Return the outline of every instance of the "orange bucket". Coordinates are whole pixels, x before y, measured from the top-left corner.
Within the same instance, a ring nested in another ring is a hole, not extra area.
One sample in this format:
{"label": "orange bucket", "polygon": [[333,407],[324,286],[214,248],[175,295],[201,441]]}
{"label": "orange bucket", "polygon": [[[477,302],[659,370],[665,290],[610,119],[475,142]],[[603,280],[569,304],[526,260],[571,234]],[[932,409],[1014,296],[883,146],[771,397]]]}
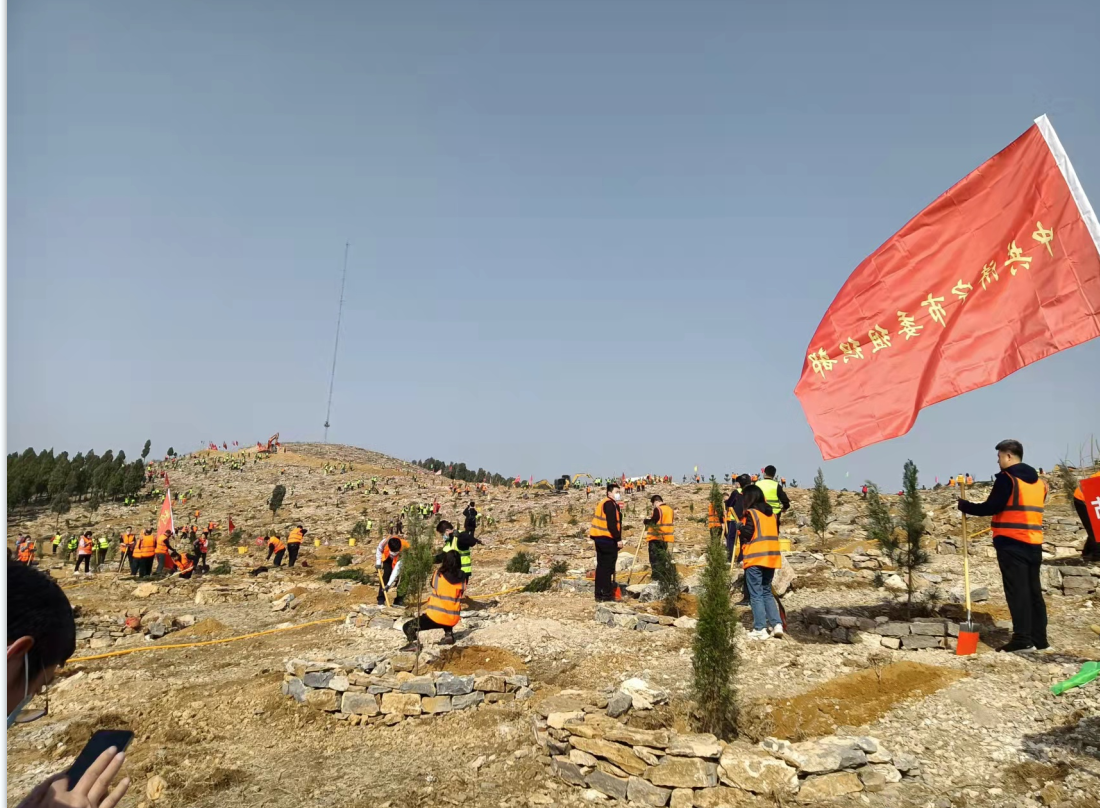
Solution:
{"label": "orange bucket", "polygon": [[965,626],[973,629],[973,624],[962,624],[958,635],[956,652],[956,656],[972,655],[976,653],[979,638],[979,634],[976,630],[965,630]]}

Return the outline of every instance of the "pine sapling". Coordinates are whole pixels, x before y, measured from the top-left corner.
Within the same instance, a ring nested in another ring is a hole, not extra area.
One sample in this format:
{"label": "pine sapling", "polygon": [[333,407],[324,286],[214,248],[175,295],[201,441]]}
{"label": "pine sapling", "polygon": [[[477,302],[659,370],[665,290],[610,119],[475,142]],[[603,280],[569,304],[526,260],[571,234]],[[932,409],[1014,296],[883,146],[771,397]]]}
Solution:
{"label": "pine sapling", "polygon": [[922,544],[922,539],[925,533],[925,515],[918,485],[918,469],[912,461],[908,460],[904,466],[903,479],[903,493],[900,505],[901,512],[896,524],[900,530],[891,531],[888,535],[879,537],[880,546],[883,552],[899,570],[904,570],[906,574],[907,598],[907,616],[911,616],[914,587],[913,575],[918,569],[928,563],[929,557]]}
{"label": "pine sapling", "polygon": [[818,537],[819,541],[819,550],[825,550],[825,533],[832,520],[833,508],[828,488],[825,483],[822,471],[820,467],[814,479],[814,486],[811,497],[811,511],[810,515],[811,527]]}
{"label": "pine sapling", "polygon": [[737,710],[733,680],[739,663],[735,642],[737,623],[729,597],[730,583],[725,548],[720,534],[711,536],[708,542],[698,607],[698,620],[693,641],[692,667],[693,671],[692,689],[696,704],[697,725],[700,731],[712,733],[720,738],[730,739],[736,733]]}

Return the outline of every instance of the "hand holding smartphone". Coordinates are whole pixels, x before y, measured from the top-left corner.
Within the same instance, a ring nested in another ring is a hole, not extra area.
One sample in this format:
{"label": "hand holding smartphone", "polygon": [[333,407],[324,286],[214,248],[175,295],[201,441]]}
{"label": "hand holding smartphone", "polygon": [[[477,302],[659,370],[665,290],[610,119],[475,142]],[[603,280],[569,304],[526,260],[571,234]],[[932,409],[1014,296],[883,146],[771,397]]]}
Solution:
{"label": "hand holding smartphone", "polygon": [[133,737],[133,732],[117,730],[102,730],[95,733],[68,771],[56,774],[40,784],[19,804],[18,808],[65,808],[69,806],[80,806],[84,808],[114,808],[129,789],[130,779],[125,777],[111,790],[111,782],[121,769],[125,758],[124,751]]}
{"label": "hand holding smartphone", "polygon": [[69,788],[73,789],[90,768],[107,749],[114,747],[117,752],[124,752],[133,738],[133,732],[122,730],[98,730],[93,735],[67,772]]}

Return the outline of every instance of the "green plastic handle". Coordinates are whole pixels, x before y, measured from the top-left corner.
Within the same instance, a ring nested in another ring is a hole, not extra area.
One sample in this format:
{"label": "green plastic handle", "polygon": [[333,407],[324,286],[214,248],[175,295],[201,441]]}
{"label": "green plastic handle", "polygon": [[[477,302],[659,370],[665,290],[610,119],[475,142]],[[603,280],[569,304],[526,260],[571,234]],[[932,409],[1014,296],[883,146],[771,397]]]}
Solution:
{"label": "green plastic handle", "polygon": [[1091,661],[1084,664],[1079,671],[1075,675],[1064,681],[1056,684],[1051,687],[1051,692],[1055,695],[1060,695],[1067,690],[1083,685],[1096,679],[1100,674],[1100,662]]}

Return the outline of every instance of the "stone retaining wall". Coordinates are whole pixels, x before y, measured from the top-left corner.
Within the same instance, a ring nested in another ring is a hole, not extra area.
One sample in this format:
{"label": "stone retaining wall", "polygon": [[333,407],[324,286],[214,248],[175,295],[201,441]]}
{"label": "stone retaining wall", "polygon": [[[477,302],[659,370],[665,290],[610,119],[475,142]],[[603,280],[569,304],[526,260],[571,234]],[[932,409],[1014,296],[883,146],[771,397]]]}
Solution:
{"label": "stone retaining wall", "polygon": [[1055,566],[1046,563],[1041,569],[1041,580],[1044,591],[1071,596],[1081,596],[1091,594],[1100,589],[1100,568],[1080,566]]}
{"label": "stone retaining wall", "polygon": [[174,631],[194,625],[196,619],[191,614],[176,617],[145,609],[138,611],[133,611],[120,615],[93,615],[78,617],[76,621],[76,651],[103,650],[113,646],[131,644],[130,638],[150,640],[156,640]]}
{"label": "stone retaining wall", "polygon": [[399,653],[386,658],[364,657],[336,662],[322,662],[296,659],[288,660],[281,693],[315,710],[331,714],[354,725],[396,724],[410,717],[435,715],[475,708],[479,705],[524,700],[533,695],[527,676],[510,669],[462,676],[436,671],[417,676],[412,673],[418,664],[416,654]]}
{"label": "stone retaining wall", "polygon": [[886,617],[872,618],[822,613],[808,613],[804,617],[808,632],[813,636],[827,637],[838,643],[856,643],[875,638],[883,647],[902,650],[945,649],[952,651],[956,649],[959,624],[942,618],[916,618],[910,621],[892,621]]}
{"label": "stone retaining wall", "polygon": [[675,628],[694,629],[697,619],[687,616],[682,616],[678,618],[635,611],[625,604],[617,603],[603,603],[598,605],[595,611],[595,618],[597,622],[605,625],[642,631],[660,631]]}
{"label": "stone retaining wall", "polygon": [[[371,604],[359,604],[352,613],[346,615],[344,625],[348,628],[383,630],[394,630],[401,631],[403,626],[412,616],[402,607],[388,607]],[[492,616],[480,611],[463,610],[459,613],[461,621],[458,628],[465,632],[473,631],[493,622],[500,622],[500,616]]]}
{"label": "stone retaining wall", "polygon": [[882,792],[920,773],[920,763],[911,755],[889,753],[874,737],[832,737],[798,743],[769,739],[755,747],[743,742],[728,744],[709,734],[680,734],[664,729],[649,730],[634,728],[599,713],[572,712],[533,717],[535,737],[550,757],[551,770],[566,783],[591,789],[618,800],[646,806],[695,806],[705,808],[742,804],[748,792],[781,800],[792,797],[805,804],[855,792]]}

